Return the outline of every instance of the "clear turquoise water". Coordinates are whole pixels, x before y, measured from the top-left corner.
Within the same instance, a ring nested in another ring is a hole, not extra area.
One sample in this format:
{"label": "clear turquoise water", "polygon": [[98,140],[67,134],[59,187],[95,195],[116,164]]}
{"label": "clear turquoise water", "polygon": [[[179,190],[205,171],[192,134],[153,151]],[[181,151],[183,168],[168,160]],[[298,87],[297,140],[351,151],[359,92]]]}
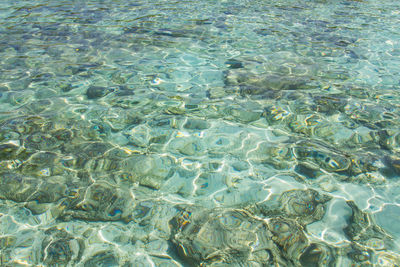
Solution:
{"label": "clear turquoise water", "polygon": [[383,0],[335,1],[156,1],[2,1],[0,8],[0,266],[341,266],[400,266],[400,200],[399,196],[400,156],[400,75],[400,4],[396,1]]}

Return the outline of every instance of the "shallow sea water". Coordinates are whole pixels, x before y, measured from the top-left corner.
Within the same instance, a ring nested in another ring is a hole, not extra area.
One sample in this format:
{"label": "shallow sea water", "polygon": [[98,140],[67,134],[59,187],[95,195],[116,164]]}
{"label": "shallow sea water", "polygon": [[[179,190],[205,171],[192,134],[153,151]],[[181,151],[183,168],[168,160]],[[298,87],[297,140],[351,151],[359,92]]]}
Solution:
{"label": "shallow sea water", "polygon": [[0,266],[396,266],[400,266],[400,130],[400,10],[398,1],[359,0],[200,1],[53,1],[15,1],[0,2]]}

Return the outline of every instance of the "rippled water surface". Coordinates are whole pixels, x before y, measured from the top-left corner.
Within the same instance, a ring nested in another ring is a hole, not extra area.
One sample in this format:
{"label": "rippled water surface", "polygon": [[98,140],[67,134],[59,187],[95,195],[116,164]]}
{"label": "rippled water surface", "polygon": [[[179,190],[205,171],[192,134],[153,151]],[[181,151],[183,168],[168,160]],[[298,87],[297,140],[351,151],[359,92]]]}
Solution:
{"label": "rippled water surface", "polygon": [[0,266],[322,266],[400,266],[400,119],[400,5],[399,1],[373,0],[185,1],[59,1],[54,0],[22,1],[0,2]]}

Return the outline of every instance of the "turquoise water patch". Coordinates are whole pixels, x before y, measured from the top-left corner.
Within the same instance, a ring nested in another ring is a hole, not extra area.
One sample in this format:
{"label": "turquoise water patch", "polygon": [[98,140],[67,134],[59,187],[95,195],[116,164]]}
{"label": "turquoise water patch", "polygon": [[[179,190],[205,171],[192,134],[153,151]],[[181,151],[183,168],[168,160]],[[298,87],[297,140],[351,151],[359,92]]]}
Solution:
{"label": "turquoise water patch", "polygon": [[0,266],[335,266],[400,266],[399,198],[400,156],[399,62],[400,58],[399,3],[390,0],[334,1],[327,0],[303,1],[282,0],[273,2],[236,0],[232,1],[63,1],[41,0],[34,3],[26,1],[3,2],[0,6]]}

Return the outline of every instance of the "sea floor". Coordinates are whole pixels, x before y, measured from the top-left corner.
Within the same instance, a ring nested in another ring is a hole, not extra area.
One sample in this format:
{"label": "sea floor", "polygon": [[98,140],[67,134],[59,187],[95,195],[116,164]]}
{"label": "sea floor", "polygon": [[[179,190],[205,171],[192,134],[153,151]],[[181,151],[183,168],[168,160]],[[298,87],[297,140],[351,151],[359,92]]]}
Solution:
{"label": "sea floor", "polygon": [[400,266],[400,27],[400,2],[385,0],[307,0],[249,1],[245,0],[175,1],[155,0],[143,1],[70,1],[48,0],[26,1],[17,0],[0,2],[0,266],[308,266]]}

